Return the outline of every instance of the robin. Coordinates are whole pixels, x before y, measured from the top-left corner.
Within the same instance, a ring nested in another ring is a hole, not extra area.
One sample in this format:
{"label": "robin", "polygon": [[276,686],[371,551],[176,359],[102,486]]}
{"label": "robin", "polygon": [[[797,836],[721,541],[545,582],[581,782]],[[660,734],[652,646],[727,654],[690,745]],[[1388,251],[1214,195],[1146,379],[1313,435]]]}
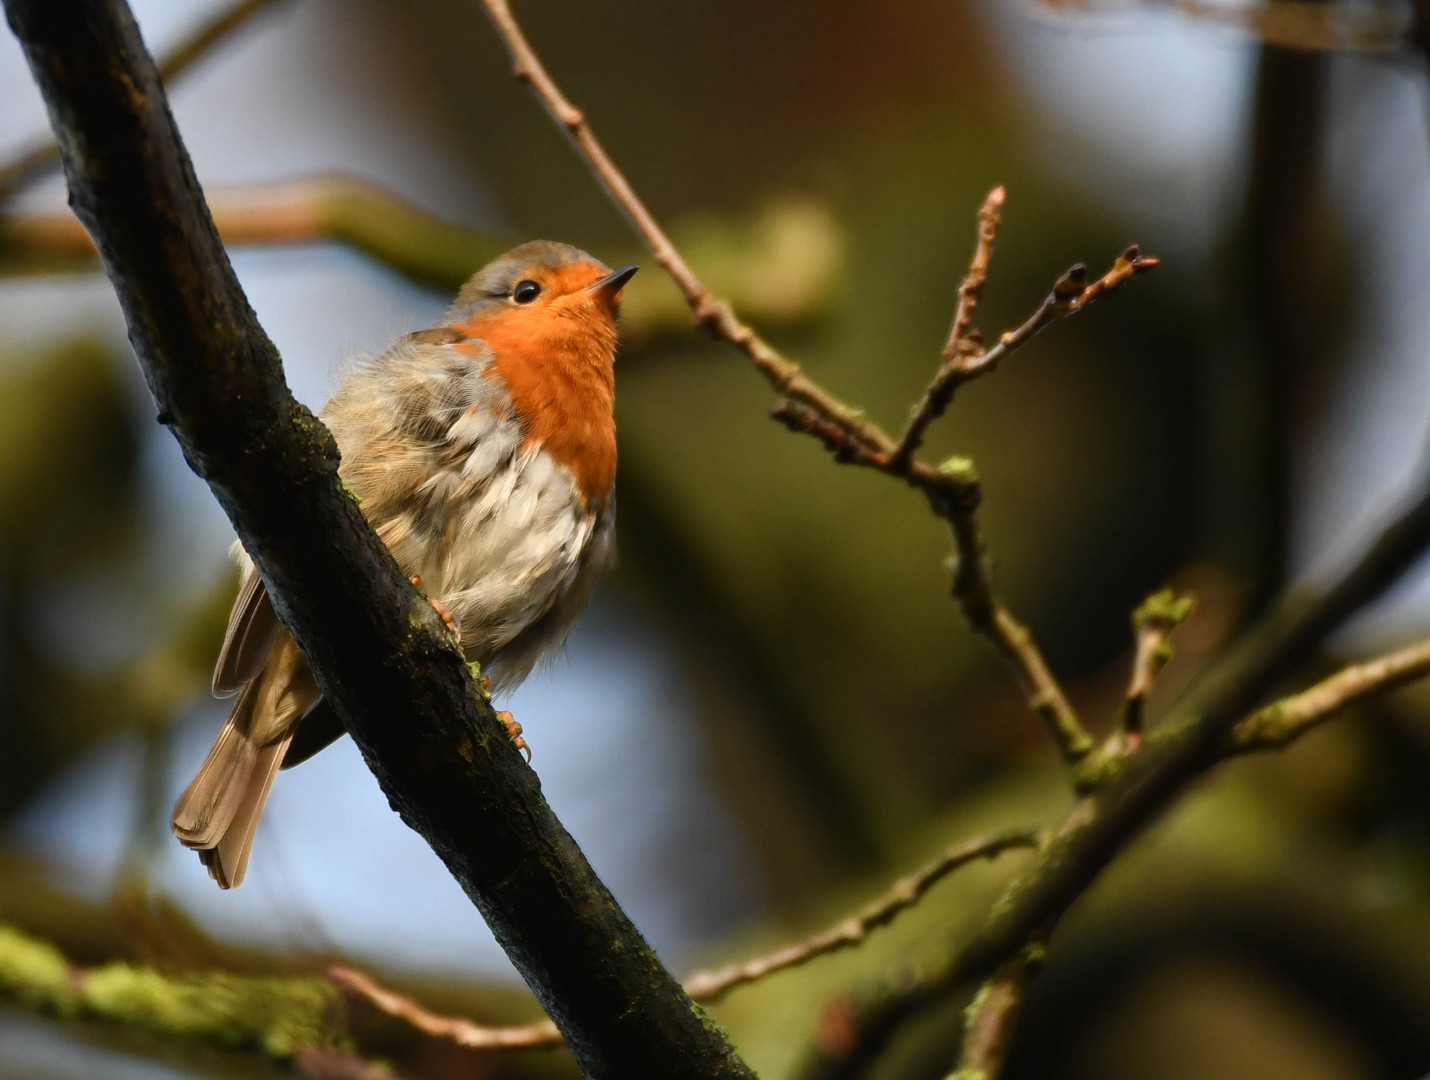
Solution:
{"label": "robin", "polygon": [[[614,556],[616,438],[613,412],[616,323],[622,289],[638,267],[610,269],[578,248],[536,240],[515,248],[480,270],[463,286],[440,326],[408,335],[347,376],[321,414],[342,452],[340,474],[403,569],[434,603],[470,660],[478,661],[492,690],[510,689],[563,642]],[[236,887],[243,881],[256,826],[277,771],[305,760],[344,734],[341,722],[324,702],[299,646],[280,624],[252,561],[235,545],[243,575],[212,682],[216,696],[236,696],[229,716],[196,777],[178,799],[171,825],[179,842],[196,851],[221,889]],[[520,728],[508,714],[499,714],[521,749]]]}

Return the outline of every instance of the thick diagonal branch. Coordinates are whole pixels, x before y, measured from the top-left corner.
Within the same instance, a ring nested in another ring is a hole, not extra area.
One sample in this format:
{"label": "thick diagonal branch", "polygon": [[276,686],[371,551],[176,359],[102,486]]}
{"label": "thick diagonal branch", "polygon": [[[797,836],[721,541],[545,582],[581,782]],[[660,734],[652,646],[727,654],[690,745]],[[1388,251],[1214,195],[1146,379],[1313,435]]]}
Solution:
{"label": "thick diagonal branch", "polygon": [[257,565],[281,618],[303,647],[324,693],[342,717],[392,805],[433,847],[474,902],[565,1038],[588,1077],[750,1077],[726,1040],[659,963],[545,803],[536,778],[516,753],[432,608],[408,581],[340,484],[332,435],[289,394],[277,352],[251,311],[229,264],[170,113],[157,73],[123,0],[5,0],[6,11],[46,101],[62,152],[73,207],[92,235],[123,307],[131,337],[163,422],[171,427],[191,466],[210,485]]}

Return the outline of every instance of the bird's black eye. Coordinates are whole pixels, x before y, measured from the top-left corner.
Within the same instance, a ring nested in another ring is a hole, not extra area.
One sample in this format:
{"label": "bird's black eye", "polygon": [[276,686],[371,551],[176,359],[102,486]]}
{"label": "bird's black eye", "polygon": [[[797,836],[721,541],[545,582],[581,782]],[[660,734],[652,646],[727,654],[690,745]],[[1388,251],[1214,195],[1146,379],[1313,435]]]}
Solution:
{"label": "bird's black eye", "polygon": [[517,304],[528,304],[534,301],[541,293],[541,287],[537,282],[530,280],[523,280],[517,284],[512,293],[512,297]]}

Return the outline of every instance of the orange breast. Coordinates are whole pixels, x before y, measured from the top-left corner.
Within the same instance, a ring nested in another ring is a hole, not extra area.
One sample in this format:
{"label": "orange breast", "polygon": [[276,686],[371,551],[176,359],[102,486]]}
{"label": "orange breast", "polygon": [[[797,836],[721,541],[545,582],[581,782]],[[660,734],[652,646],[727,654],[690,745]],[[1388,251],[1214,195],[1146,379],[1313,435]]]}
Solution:
{"label": "orange breast", "polygon": [[[481,338],[492,351],[494,371],[505,381],[514,407],[527,427],[527,446],[539,446],[571,471],[583,496],[589,502],[607,499],[614,485],[617,457],[614,412],[614,326],[599,318],[589,319],[538,309],[513,308],[454,327],[469,338]],[[463,349],[478,353],[480,346],[459,345]]]}

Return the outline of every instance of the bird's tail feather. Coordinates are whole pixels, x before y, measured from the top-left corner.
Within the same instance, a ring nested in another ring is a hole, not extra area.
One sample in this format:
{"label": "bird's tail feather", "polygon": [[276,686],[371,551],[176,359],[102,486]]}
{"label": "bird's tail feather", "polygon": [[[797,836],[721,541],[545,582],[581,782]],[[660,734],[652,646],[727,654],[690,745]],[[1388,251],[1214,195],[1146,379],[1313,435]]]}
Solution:
{"label": "bird's tail feather", "polygon": [[217,739],[195,777],[176,802],[171,828],[182,844],[197,851],[220,888],[236,888],[244,877],[253,838],[275,775],[292,738],[290,711],[300,711],[310,703],[286,676],[293,663],[285,663],[287,650],[276,650],[266,672],[243,687]]}
{"label": "bird's tail feather", "polygon": [[199,850],[200,858],[220,887],[226,889],[237,887],[244,878],[254,836],[274,779],[290,739],[285,738],[258,750],[248,775],[240,788],[241,798],[226,829],[213,847]]}

